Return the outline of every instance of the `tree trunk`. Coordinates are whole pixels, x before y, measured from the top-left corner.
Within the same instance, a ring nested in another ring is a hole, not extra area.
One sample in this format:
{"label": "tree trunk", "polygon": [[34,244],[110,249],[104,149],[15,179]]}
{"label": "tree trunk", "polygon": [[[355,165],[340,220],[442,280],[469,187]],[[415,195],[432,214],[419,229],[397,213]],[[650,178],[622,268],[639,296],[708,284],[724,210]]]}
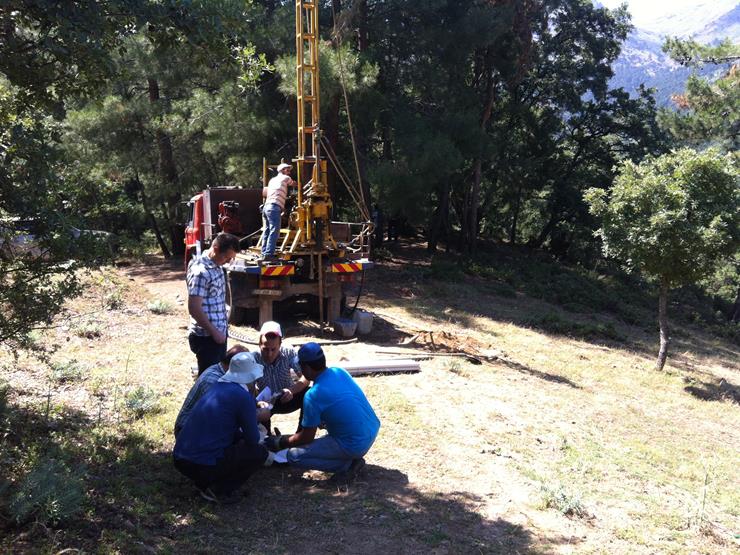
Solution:
{"label": "tree trunk", "polygon": [[[461,236],[461,251],[470,254],[474,253],[479,224],[478,203],[482,178],[482,165],[483,161],[481,156],[476,156],[473,162],[472,183],[466,194],[466,201],[465,212],[463,216],[463,227]],[[481,70],[485,78],[485,90],[482,109],[479,124],[481,130],[485,131],[491,117],[495,99],[495,82],[492,65],[492,53],[490,48],[484,53]]]}
{"label": "tree trunk", "polygon": [[731,315],[731,321],[736,323],[740,322],[740,288],[739,286],[734,304],[733,311]]}
{"label": "tree trunk", "polygon": [[436,252],[439,241],[443,234],[446,236],[447,226],[447,222],[449,218],[449,208],[450,186],[446,181],[440,192],[438,204],[434,214],[430,225],[429,232],[427,251],[431,253]]}
{"label": "tree trunk", "polygon": [[138,175],[135,178],[141,197],[142,205],[146,214],[157,241],[164,256],[168,259],[172,257],[167,245],[163,239],[161,232],[157,223],[156,219],[151,210],[148,201],[143,185],[140,181]]}
{"label": "tree trunk", "polygon": [[[184,254],[184,244],[181,226],[177,222],[177,211],[180,203],[179,186],[179,177],[175,161],[170,137],[158,127],[155,133],[159,157],[159,172],[166,191],[165,196],[167,200],[166,209],[170,239],[173,254]],[[150,103],[155,104],[160,101],[160,93],[157,78],[148,77],[148,91]]]}
{"label": "tree trunk", "polygon": [[522,185],[520,183],[517,188],[516,195],[514,202],[513,210],[512,215],[512,220],[509,233],[509,241],[512,246],[516,245],[517,235],[517,230],[518,222],[521,206]]}
{"label": "tree trunk", "polygon": [[668,286],[666,282],[661,282],[659,297],[659,313],[658,317],[660,332],[660,347],[656,366],[656,370],[661,371],[663,370],[666,360],[668,352],[669,340],[670,340],[669,336],[667,314]]}

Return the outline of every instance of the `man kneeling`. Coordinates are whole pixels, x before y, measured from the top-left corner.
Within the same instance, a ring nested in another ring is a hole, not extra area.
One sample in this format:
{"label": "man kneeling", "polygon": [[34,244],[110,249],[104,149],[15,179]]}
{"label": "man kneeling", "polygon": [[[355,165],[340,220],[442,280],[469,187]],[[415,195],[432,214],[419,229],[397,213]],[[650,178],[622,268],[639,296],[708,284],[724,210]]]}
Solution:
{"label": "man kneeling", "polygon": [[[333,473],[336,480],[352,480],[365,464],[364,457],[374,442],[380,426],[379,421],[363,392],[351,376],[341,368],[327,367],[323,351],[317,343],[308,343],[299,349],[298,356],[303,376],[314,384],[304,396],[303,405],[302,430],[292,435],[272,436],[265,439],[265,446],[272,451],[288,448],[287,459],[292,466],[308,470],[313,469]],[[329,433],[315,440],[316,430],[322,423]]]}
{"label": "man kneeling", "polygon": [[231,360],[228,370],[196,403],[177,436],[173,454],[175,468],[193,481],[205,499],[224,504],[236,503],[239,499],[237,489],[268,459],[268,452],[259,442],[260,438],[257,426],[256,403],[254,396],[254,382],[262,375],[263,367],[255,362],[253,353],[237,353]]}

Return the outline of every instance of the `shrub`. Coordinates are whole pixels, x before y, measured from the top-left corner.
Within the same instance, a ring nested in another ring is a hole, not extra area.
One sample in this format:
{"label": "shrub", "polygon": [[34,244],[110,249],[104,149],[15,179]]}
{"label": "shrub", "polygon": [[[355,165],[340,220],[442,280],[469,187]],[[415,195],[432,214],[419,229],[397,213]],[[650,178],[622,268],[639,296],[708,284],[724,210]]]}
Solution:
{"label": "shrub", "polygon": [[80,471],[73,472],[63,463],[52,458],[38,463],[21,480],[18,490],[12,499],[8,508],[11,516],[19,524],[34,519],[44,524],[55,524],[68,519],[81,511],[84,498],[84,491]]}
{"label": "shrub", "polygon": [[59,384],[73,382],[81,379],[84,374],[84,370],[80,364],[75,360],[73,359],[65,362],[56,362],[51,364],[51,373],[50,377],[52,381]]}
{"label": "shrub", "polygon": [[147,414],[156,412],[159,410],[157,393],[153,390],[145,386],[139,386],[125,394],[124,404],[125,410],[136,418],[140,418]]}
{"label": "shrub", "polygon": [[543,485],[542,490],[543,499],[542,501],[545,508],[552,508],[557,510],[564,515],[569,516],[584,517],[588,514],[578,496],[568,493],[561,484],[556,490]]}
{"label": "shrub", "polygon": [[174,307],[170,303],[164,300],[160,299],[153,301],[147,305],[149,311],[155,314],[163,315],[172,313]]}
{"label": "shrub", "polygon": [[103,297],[103,306],[110,310],[116,310],[122,308],[124,304],[123,297],[120,291],[114,290],[106,293]]}
{"label": "shrub", "polygon": [[99,338],[102,334],[102,328],[101,324],[95,321],[90,320],[80,324],[75,330],[74,333],[79,337],[90,339]]}

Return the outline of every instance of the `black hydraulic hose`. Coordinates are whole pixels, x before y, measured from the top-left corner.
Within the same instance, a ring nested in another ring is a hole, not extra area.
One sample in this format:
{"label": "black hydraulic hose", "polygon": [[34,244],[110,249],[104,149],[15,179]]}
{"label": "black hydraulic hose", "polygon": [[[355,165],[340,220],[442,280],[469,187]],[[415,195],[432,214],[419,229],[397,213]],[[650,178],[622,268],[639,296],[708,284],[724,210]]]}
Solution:
{"label": "black hydraulic hose", "polygon": [[354,305],[349,314],[352,316],[357,308],[362,293],[364,282],[364,278],[365,272],[366,271],[362,270],[361,281],[356,301],[355,301]]}

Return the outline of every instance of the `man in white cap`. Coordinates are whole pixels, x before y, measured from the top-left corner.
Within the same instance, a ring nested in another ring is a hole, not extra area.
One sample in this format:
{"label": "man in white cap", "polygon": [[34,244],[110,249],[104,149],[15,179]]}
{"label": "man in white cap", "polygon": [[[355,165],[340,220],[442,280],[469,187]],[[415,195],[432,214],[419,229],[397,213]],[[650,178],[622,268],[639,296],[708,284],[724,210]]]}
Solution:
{"label": "man in white cap", "polygon": [[203,498],[221,504],[231,504],[239,501],[238,489],[255,471],[269,460],[267,450],[259,443],[260,437],[258,433],[254,382],[262,376],[263,367],[255,361],[253,353],[237,353],[231,360],[228,371],[196,403],[177,437],[173,452],[174,464],[179,471],[194,482]]}
{"label": "man in white cap", "polygon": [[271,179],[266,187],[263,187],[263,208],[262,213],[263,217],[262,256],[267,259],[273,258],[281,226],[281,216],[288,193],[288,188],[295,184],[290,175],[292,168],[291,164],[281,163],[277,169],[277,175]]}
{"label": "man in white cap", "polygon": [[[269,387],[273,403],[270,414],[286,414],[302,409],[304,395],[310,383],[302,375],[300,365],[295,351],[291,346],[282,344],[283,333],[279,323],[272,321],[267,321],[262,326],[260,330],[259,342],[260,352],[255,354],[255,360],[264,367],[262,377],[256,381],[260,393]],[[269,420],[264,424],[270,429]],[[293,372],[298,379],[293,378]]]}

